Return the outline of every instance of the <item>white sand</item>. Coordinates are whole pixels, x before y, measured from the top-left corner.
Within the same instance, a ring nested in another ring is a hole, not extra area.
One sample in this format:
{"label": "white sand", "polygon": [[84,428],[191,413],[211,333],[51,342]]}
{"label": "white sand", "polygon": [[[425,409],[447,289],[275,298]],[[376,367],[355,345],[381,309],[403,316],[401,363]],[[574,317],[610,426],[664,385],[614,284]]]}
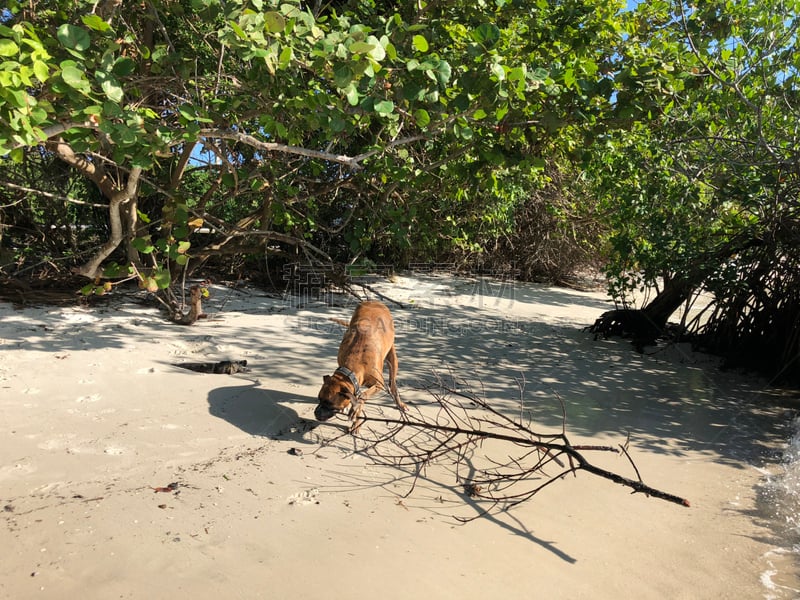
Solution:
{"label": "white sand", "polygon": [[[316,302],[301,307],[259,293],[214,289],[206,309],[217,317],[187,328],[166,323],[158,312],[120,298],[101,308],[0,308],[0,500],[5,508],[0,533],[0,598],[385,598],[674,598],[792,598],[800,584],[784,574],[781,588],[764,583],[771,551],[777,544],[757,494],[761,465],[787,436],[788,418],[780,408],[758,407],[760,383],[715,369],[713,363],[680,347],[651,356],[637,356],[624,341],[595,341],[580,329],[609,307],[601,295],[545,287],[430,276],[379,285],[383,293],[415,307],[412,311],[391,307],[397,324],[401,395],[424,412],[431,396],[418,388],[433,370],[448,371],[481,386],[492,404],[513,414],[523,377],[525,400],[543,429],[560,427],[556,393],[566,402],[568,434],[574,443],[620,443],[630,431],[632,455],[646,484],[690,499],[691,509],[630,493],[625,488],[585,473],[559,481],[520,507],[461,525],[452,516],[470,517],[482,508],[464,495],[447,468],[431,468],[407,498],[411,483],[407,472],[370,463],[346,436],[323,448],[320,442],[341,435],[341,419],[311,428],[321,376],[333,372],[341,329],[326,318],[348,319],[354,305],[335,307]],[[234,376],[192,373],[171,363],[247,359],[251,371]],[[598,464],[634,477],[624,457],[591,455]],[[381,394],[367,404],[395,417],[390,399]],[[172,493],[153,490],[179,483]]]}

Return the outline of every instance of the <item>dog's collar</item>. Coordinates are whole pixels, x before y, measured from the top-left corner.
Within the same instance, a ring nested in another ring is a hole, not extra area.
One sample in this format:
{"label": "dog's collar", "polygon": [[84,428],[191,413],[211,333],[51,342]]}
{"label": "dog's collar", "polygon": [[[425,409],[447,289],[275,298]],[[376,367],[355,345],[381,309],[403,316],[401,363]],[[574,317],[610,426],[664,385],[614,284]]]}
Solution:
{"label": "dog's collar", "polygon": [[358,381],[354,372],[349,369],[345,367],[338,367],[335,371],[335,373],[338,373],[344,376],[353,384],[354,388],[354,396],[359,397],[361,393],[361,389]]}

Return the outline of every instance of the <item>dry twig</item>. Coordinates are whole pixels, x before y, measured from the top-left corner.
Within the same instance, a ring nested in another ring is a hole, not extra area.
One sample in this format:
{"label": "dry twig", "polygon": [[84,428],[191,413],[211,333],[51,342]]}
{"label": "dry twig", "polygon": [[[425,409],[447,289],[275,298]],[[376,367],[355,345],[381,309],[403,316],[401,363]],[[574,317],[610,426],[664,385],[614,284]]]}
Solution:
{"label": "dry twig", "polygon": [[[654,488],[644,483],[628,451],[628,441],[618,446],[572,444],[566,433],[566,409],[560,399],[563,417],[561,432],[535,432],[520,398],[520,410],[514,419],[492,407],[482,396],[473,392],[469,386],[451,376],[446,379],[438,375],[426,388],[435,401],[436,411],[433,417],[424,417],[418,410],[418,416],[399,419],[365,416],[364,423],[355,438],[356,447],[372,458],[376,463],[413,469],[413,482],[406,496],[410,495],[428,466],[435,463],[449,463],[454,467],[456,483],[469,498],[487,501],[489,505],[483,513],[463,521],[468,521],[497,509],[506,510],[530,499],[543,489],[569,475],[584,471],[629,488],[634,492],[689,507],[691,503],[686,499]],[[624,455],[636,473],[636,480],[596,466],[584,456],[589,452],[610,452]],[[522,397],[524,382],[518,382]]]}

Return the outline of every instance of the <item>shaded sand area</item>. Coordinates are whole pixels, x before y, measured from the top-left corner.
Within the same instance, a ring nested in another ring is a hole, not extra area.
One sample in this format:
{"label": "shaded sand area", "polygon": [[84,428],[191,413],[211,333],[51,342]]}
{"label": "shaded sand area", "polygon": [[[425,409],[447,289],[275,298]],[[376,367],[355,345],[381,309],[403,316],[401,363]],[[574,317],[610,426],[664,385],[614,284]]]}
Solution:
{"label": "shaded sand area", "polygon": [[[408,472],[371,463],[342,432],[343,419],[317,425],[313,413],[322,376],[333,371],[342,330],[327,318],[348,319],[356,300],[339,297],[332,303],[265,296],[259,292],[214,288],[205,309],[214,318],[186,327],[168,324],[157,311],[121,297],[94,309],[0,307],[0,497],[2,501],[0,598],[417,598],[794,598],[800,586],[791,555],[776,570],[774,549],[781,545],[757,490],[790,433],[791,413],[763,401],[761,384],[751,378],[717,371],[713,361],[679,346],[647,356],[636,355],[624,340],[595,341],[581,329],[610,307],[603,295],[507,282],[427,276],[380,283],[376,289],[410,308],[391,307],[396,321],[401,395],[421,414],[433,409],[425,384],[436,371],[469,380],[496,409],[515,415],[521,395],[539,430],[561,429],[560,397],[566,406],[568,435],[573,443],[622,443],[630,433],[631,454],[646,484],[691,500],[691,509],[646,497],[584,472],[558,481],[519,507],[462,524],[453,517],[470,518],[486,508],[465,495],[446,466],[429,468],[407,497],[413,481]],[[173,363],[247,359],[249,372],[230,375],[196,373],[175,367]],[[635,478],[626,458],[604,453],[589,457],[598,465]],[[368,403],[368,414],[397,415],[390,398],[382,393]]]}

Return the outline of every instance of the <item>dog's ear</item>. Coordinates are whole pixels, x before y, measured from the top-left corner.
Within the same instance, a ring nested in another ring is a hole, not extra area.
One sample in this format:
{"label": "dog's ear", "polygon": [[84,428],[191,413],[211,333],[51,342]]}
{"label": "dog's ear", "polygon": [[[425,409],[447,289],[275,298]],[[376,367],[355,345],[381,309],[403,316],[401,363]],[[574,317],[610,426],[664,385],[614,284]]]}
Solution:
{"label": "dog's ear", "polygon": [[324,374],[323,379],[324,384],[327,384],[331,378],[329,375],[325,375]]}

